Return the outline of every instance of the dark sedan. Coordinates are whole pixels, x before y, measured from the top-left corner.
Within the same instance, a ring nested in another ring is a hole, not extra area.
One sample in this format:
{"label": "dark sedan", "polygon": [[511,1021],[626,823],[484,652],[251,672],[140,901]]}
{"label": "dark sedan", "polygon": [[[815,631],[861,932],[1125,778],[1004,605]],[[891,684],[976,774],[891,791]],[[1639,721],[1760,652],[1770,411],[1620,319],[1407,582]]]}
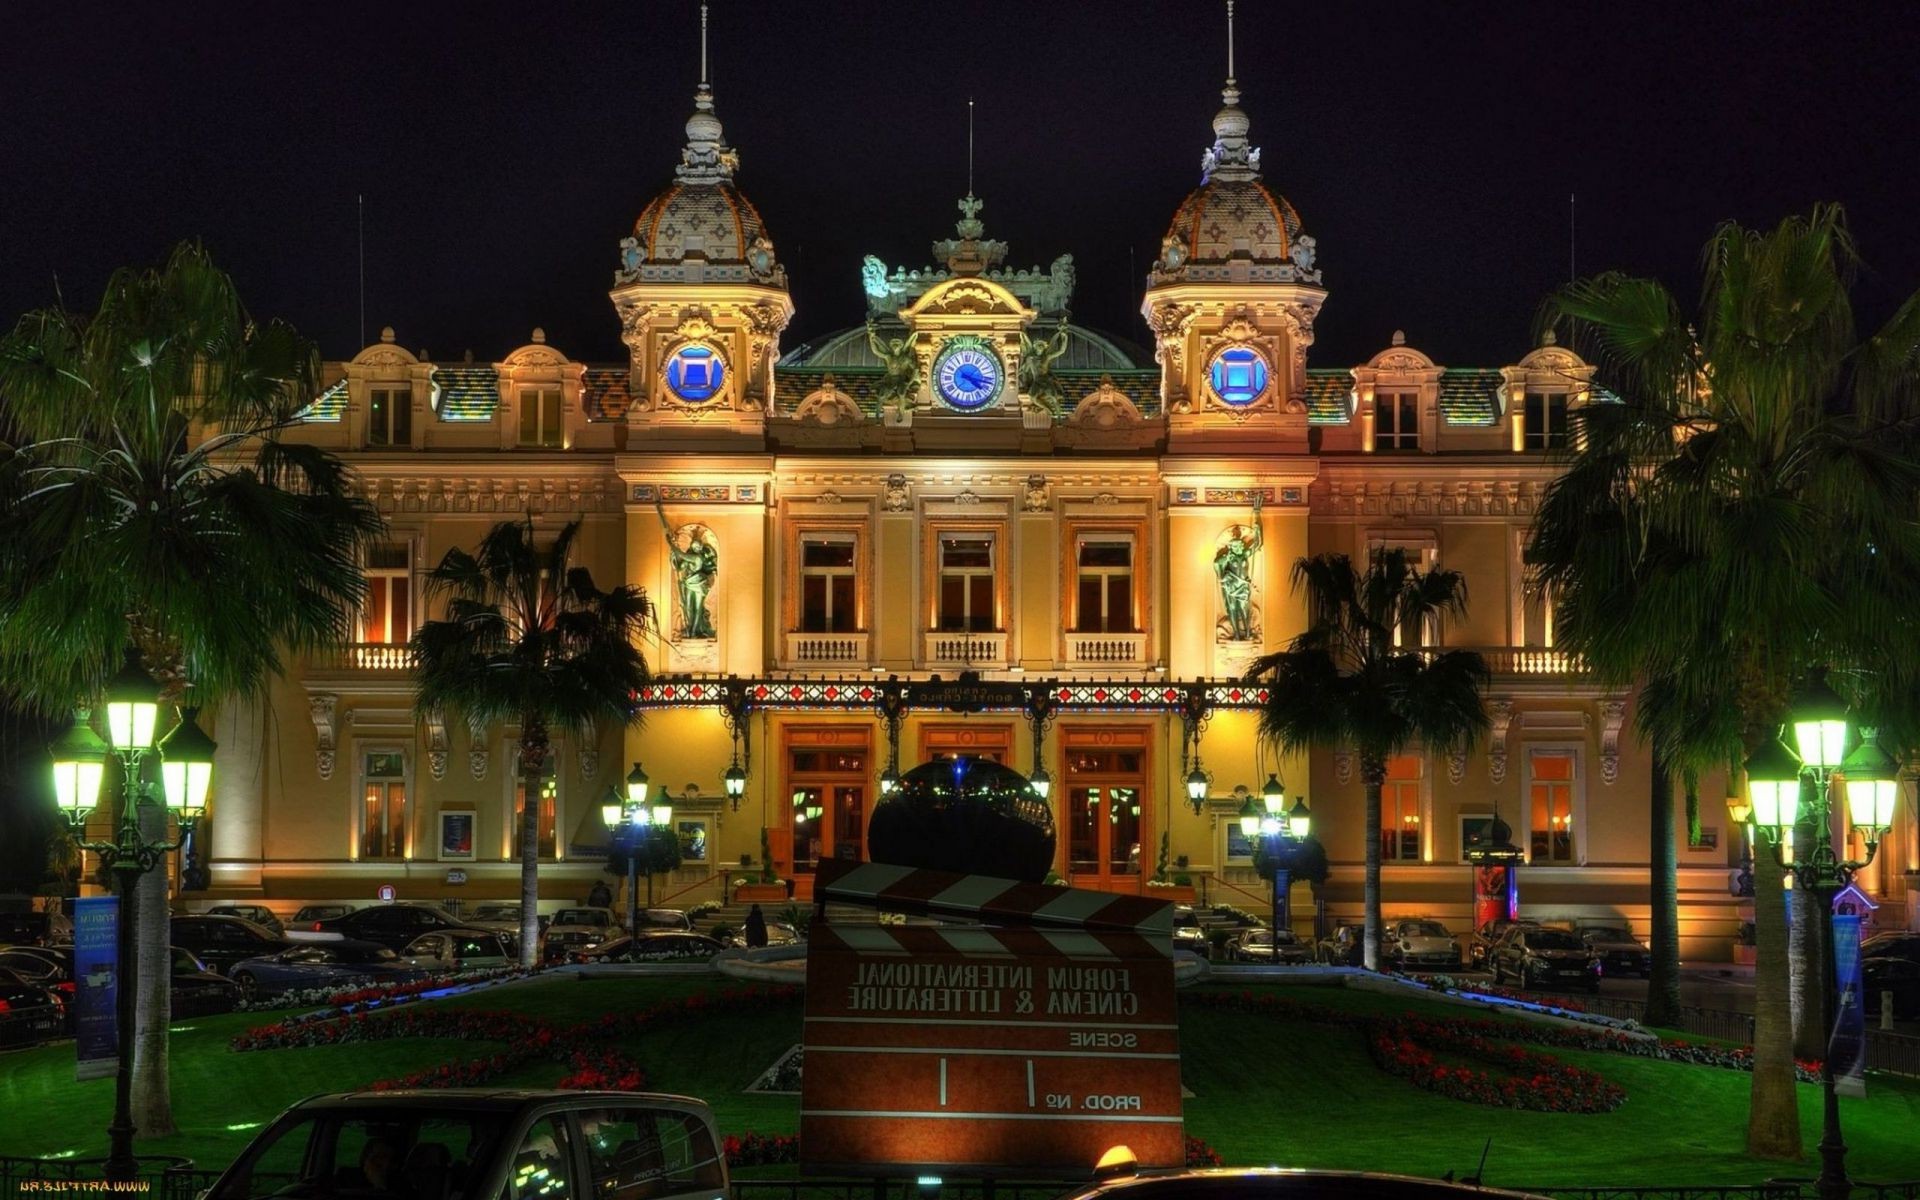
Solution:
{"label": "dark sedan", "polygon": [[1920,965],[1920,933],[1897,931],[1875,935],[1861,942],[1860,951],[1863,958],[1897,958]]}
{"label": "dark sedan", "polygon": [[425,933],[470,928],[466,923],[436,906],[408,903],[388,903],[363,908],[339,917],[313,922],[309,931],[337,934],[347,939],[377,943],[398,951],[403,950]]}
{"label": "dark sedan", "polygon": [[1476,1179],[1460,1182],[1377,1173],[1261,1168],[1194,1170],[1138,1175],[1123,1166],[1119,1176],[1084,1185],[1065,1194],[1060,1200],[1518,1200],[1531,1194],[1481,1187]]}
{"label": "dark sedan", "polygon": [[373,986],[404,982],[420,977],[421,971],[388,947],[370,942],[342,940],[302,942],[277,953],[237,964],[229,974],[248,1000],[294,991],[343,988],[361,985]]}
{"label": "dark sedan", "polygon": [[65,1005],[53,990],[37,984],[6,968],[0,968],[0,1046],[20,1047],[34,1045],[59,1034],[65,1026]]}
{"label": "dark sedan", "polygon": [[238,917],[203,915],[178,915],[171,918],[170,943],[188,950],[215,972],[230,975],[232,967],[239,962],[277,952],[287,947],[288,942],[253,922]]}
{"label": "dark sedan", "polygon": [[1579,935],[1588,947],[1601,957],[1604,972],[1611,977],[1630,975],[1651,977],[1651,954],[1649,948],[1633,936],[1629,928],[1622,926],[1588,926],[1579,929]]}
{"label": "dark sedan", "polygon": [[568,961],[587,964],[615,962],[629,963],[644,962],[705,961],[726,948],[721,942],[705,935],[685,932],[641,932],[638,938],[621,936],[592,947],[570,951]]}
{"label": "dark sedan", "polygon": [[1488,955],[1496,985],[1513,978],[1521,986],[1578,987],[1597,992],[1601,978],[1600,958],[1570,931],[1534,926],[1512,927]]}
{"label": "dark sedan", "polygon": [[1862,959],[1863,989],[1863,1009],[1868,1016],[1877,1016],[1890,997],[1895,1018],[1903,1020],[1920,1016],[1920,963],[1898,957],[1871,957]]}
{"label": "dark sedan", "polygon": [[[171,950],[170,1010],[174,1018],[231,1012],[240,999],[240,989],[231,981],[213,973],[191,952],[174,946]],[[69,1009],[76,989],[73,947],[8,947],[0,950],[0,967],[12,970],[30,982],[53,990]]]}

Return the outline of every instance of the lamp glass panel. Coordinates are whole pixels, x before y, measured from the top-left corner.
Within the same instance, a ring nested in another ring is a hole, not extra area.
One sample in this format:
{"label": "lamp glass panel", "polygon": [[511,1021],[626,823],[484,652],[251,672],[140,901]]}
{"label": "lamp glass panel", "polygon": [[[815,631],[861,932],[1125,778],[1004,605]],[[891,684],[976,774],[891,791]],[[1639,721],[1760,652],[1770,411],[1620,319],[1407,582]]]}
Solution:
{"label": "lamp glass panel", "polygon": [[1243,836],[1250,839],[1258,835],[1260,831],[1261,819],[1258,815],[1249,814],[1240,816],[1239,821]]}
{"label": "lamp glass panel", "polygon": [[[1783,781],[1750,777],[1747,783],[1752,817],[1755,824],[1763,828],[1778,828],[1780,824],[1779,817],[1779,793]],[[1797,782],[1786,785],[1797,786]]]}
{"label": "lamp glass panel", "polygon": [[1898,784],[1892,780],[1863,778],[1846,780],[1846,787],[1851,825],[1862,830],[1876,831],[1890,826]]}
{"label": "lamp glass panel", "polygon": [[670,804],[656,804],[652,810],[653,824],[664,827],[671,823],[673,810]]}
{"label": "lamp glass panel", "polygon": [[105,765],[97,761],[78,760],[55,762],[53,770],[57,806],[64,812],[86,812],[96,807]]}
{"label": "lamp glass panel", "polygon": [[1844,754],[1847,729],[1846,721],[1839,719],[1820,719],[1793,722],[1795,738],[1801,760],[1805,766],[1822,769],[1838,768]]}
{"label": "lamp glass panel", "polygon": [[1801,793],[1800,782],[1797,778],[1789,781],[1782,781],[1777,787],[1779,828],[1783,831],[1783,840],[1787,831],[1797,824]]}
{"label": "lamp glass panel", "polygon": [[114,701],[107,704],[109,735],[111,744],[116,750],[151,749],[158,710],[157,703],[149,701],[140,702]]}
{"label": "lamp glass panel", "polygon": [[601,811],[604,824],[611,830],[621,819],[621,806],[615,802],[601,805]]}
{"label": "lamp glass panel", "polygon": [[1207,779],[1197,771],[1189,775],[1186,781],[1186,790],[1190,800],[1198,801],[1204,798],[1207,790]]}
{"label": "lamp glass panel", "polygon": [[1310,831],[1310,817],[1304,814],[1289,814],[1288,825],[1291,836],[1296,839],[1304,839]]}

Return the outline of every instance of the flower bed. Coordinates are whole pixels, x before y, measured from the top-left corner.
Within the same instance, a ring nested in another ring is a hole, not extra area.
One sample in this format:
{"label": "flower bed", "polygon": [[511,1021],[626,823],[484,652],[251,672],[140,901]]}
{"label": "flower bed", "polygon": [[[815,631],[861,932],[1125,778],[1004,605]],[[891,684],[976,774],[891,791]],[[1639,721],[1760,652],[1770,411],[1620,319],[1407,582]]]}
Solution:
{"label": "flower bed", "polygon": [[[378,985],[368,982],[345,988],[337,986],[289,991],[269,998],[240,1002],[235,1011],[275,1011],[293,1008],[359,1010],[416,999],[426,993],[530,975],[534,972],[515,967],[482,969],[392,984]],[[337,1014],[319,1013],[319,1019],[326,1019]]]}

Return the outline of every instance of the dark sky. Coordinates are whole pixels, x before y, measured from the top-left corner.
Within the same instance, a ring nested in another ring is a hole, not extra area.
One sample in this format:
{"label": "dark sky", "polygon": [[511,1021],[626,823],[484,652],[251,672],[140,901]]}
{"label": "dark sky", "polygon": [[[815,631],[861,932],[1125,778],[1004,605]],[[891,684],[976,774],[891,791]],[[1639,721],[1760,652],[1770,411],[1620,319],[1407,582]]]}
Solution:
{"label": "dark sky", "polygon": [[[286,316],[339,358],[357,349],[355,195],[366,196],[367,330],[392,323],[407,347],[492,360],[523,342],[535,324],[574,358],[621,357],[607,294],[618,240],[676,163],[698,68],[695,0],[527,4],[253,3],[10,5],[0,64],[0,319],[50,300],[56,274],[70,304],[90,307],[115,265],[156,261],[177,238],[205,238],[257,313]],[[1860,289],[1864,320],[1920,285],[1914,182],[1920,108],[1920,25],[1908,4],[1312,4],[1241,0],[1238,72],[1269,185],[1291,198],[1317,239],[1330,293],[1313,362],[1349,366],[1382,347],[1395,327],[1445,364],[1494,364],[1518,357],[1541,297],[1568,274],[1568,193],[1578,193],[1578,267],[1658,274],[1692,295],[1700,245],[1718,219],[1768,224],[1823,199],[1844,201],[1870,269]],[[1081,270],[1076,318],[1144,343],[1138,282],[1178,201],[1196,180],[1224,69],[1223,5],[1209,0],[717,0],[712,41],[718,111],[792,281],[798,312],[785,344],[860,319],[859,256],[923,265],[965,187],[966,97],[978,100],[976,184],[990,235],[1008,240],[1018,266],[1072,252]]]}

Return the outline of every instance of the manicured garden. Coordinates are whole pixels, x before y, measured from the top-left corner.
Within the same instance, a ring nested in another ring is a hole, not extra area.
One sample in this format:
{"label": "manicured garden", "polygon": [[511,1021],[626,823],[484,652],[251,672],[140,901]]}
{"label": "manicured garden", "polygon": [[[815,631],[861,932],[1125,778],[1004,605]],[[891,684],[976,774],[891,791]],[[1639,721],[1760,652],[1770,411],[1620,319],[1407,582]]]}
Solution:
{"label": "manicured garden", "polygon": [[[1500,1186],[1734,1183],[1813,1174],[1813,1163],[1757,1163],[1740,1153],[1749,1076],[1737,1067],[1669,1061],[1599,1048],[1613,1040],[1603,1034],[1555,1032],[1505,1016],[1479,1017],[1437,1002],[1321,987],[1210,988],[1187,994],[1180,1013],[1188,1130],[1228,1163],[1470,1174],[1491,1136],[1485,1180]],[[305,1022],[292,1012],[240,1014],[182,1022],[174,1035],[173,1082],[179,1134],[141,1143],[142,1152],[180,1154],[207,1166],[223,1164],[257,1127],[293,1101],[313,1093],[427,1081],[539,1086],[643,1086],[706,1098],[729,1136],[793,1134],[798,1128],[798,1097],[745,1091],[801,1036],[798,994],[696,977],[538,980],[326,1022]],[[0,1057],[0,1155],[99,1154],[111,1103],[111,1080],[74,1083],[71,1046],[62,1044]],[[1854,1177],[1889,1181],[1919,1174],[1910,1131],[1920,1126],[1920,1082],[1875,1076],[1867,1099],[1841,1101]],[[1808,1147],[1817,1143],[1818,1096],[1809,1084],[1801,1103]],[[1727,1061],[1730,1047],[1676,1048],[1660,1052]]]}

